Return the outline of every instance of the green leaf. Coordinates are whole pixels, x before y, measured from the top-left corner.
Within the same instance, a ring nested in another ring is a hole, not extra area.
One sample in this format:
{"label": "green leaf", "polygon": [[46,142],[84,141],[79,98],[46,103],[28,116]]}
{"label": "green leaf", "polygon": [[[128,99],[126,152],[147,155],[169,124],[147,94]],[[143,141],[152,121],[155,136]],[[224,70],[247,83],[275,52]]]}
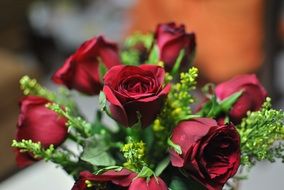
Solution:
{"label": "green leaf", "polygon": [[143,140],[145,143],[147,147],[147,150],[150,150],[153,145],[155,146],[154,142],[154,138],[153,129],[152,127],[148,127],[142,131],[144,132],[143,136]]}
{"label": "green leaf", "polygon": [[100,81],[103,81],[103,78],[104,76],[107,71],[107,69],[105,65],[102,61],[103,60],[99,59],[99,75]]}
{"label": "green leaf", "polygon": [[141,114],[139,111],[136,111],[136,113],[138,121],[130,127],[133,128],[141,128],[142,125],[141,120],[142,115]]}
{"label": "green leaf", "polygon": [[147,63],[154,64],[159,62],[159,49],[157,45],[154,45],[150,53]]}
{"label": "green leaf", "polygon": [[179,69],[185,54],[185,50],[183,48],[180,52],[178,57],[177,58],[173,68],[171,72],[171,75],[174,76],[178,73]]}
{"label": "green leaf", "polygon": [[170,188],[173,190],[188,190],[187,186],[188,185],[184,182],[180,179],[181,178],[175,177],[172,181],[170,185]]}
{"label": "green leaf", "polygon": [[149,168],[145,166],[144,166],[140,172],[138,173],[138,177],[145,178],[149,178],[154,175],[154,172]]}
{"label": "green leaf", "polygon": [[103,91],[101,91],[99,95],[99,104],[102,111],[105,111],[106,109],[107,102],[106,97]]}
{"label": "green leaf", "polygon": [[180,156],[182,153],[181,147],[173,142],[172,142],[170,138],[168,138],[167,142],[169,146],[175,150],[175,152],[177,152]]}
{"label": "green leaf", "polygon": [[81,157],[82,160],[87,162],[93,165],[98,166],[111,166],[115,165],[115,161],[107,151],[108,151],[109,147],[104,141],[103,139],[96,138],[93,138],[91,143],[90,143],[86,145],[88,146],[84,147],[84,151]]}
{"label": "green leaf", "polygon": [[120,53],[120,57],[121,59],[123,64],[128,65],[139,65],[139,52],[137,50],[133,49],[127,49],[129,50],[125,50]]}
{"label": "green leaf", "polygon": [[175,176],[171,182],[170,185],[170,189],[175,190],[186,190],[190,189],[195,190],[205,190],[205,188],[198,183],[191,179],[185,178],[187,179]]}
{"label": "green leaf", "polygon": [[95,172],[94,174],[97,175],[101,173],[103,173],[109,170],[113,170],[118,172],[122,170],[124,168],[121,166],[107,166],[109,167],[105,167]]}
{"label": "green leaf", "polygon": [[222,109],[221,111],[221,107],[220,107],[218,102],[217,101],[216,96],[212,96],[214,97],[211,99],[211,106],[209,111],[207,115],[209,117],[215,117],[221,113]]}
{"label": "green leaf", "polygon": [[160,162],[156,168],[155,173],[156,176],[160,176],[161,173],[166,169],[170,162],[170,161],[169,157],[166,157],[165,159]]}
{"label": "green leaf", "polygon": [[204,117],[213,117],[218,116],[221,112],[222,110],[218,102],[217,101],[215,94],[202,108],[197,114],[198,115],[202,115]]}
{"label": "green leaf", "polygon": [[235,93],[223,100],[219,103],[222,110],[227,113],[227,111],[228,113],[234,104],[242,94],[242,91],[239,92],[237,92]]}

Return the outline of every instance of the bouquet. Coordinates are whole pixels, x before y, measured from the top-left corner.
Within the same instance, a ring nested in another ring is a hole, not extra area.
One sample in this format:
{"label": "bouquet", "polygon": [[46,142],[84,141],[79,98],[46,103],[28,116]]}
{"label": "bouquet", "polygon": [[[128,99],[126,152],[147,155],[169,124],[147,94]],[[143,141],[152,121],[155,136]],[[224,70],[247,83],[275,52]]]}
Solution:
{"label": "bouquet", "polygon": [[[257,161],[266,160],[273,162],[277,159],[284,159],[284,146],[282,142],[284,138],[283,111],[273,109],[269,98],[265,89],[254,74],[241,75],[216,85],[209,83],[198,89],[197,85],[198,69],[194,67],[195,33],[187,33],[184,26],[173,23],[158,24],[154,33],[144,34],[136,33],[126,39],[119,49],[118,45],[107,40],[101,35],[85,41],[65,62],[55,73],[52,78],[55,83],[61,85],[55,93],[43,87],[34,79],[24,76],[20,81],[24,96],[20,101],[20,114],[18,119],[16,139],[12,143],[16,153],[17,164],[22,168],[42,159],[56,163],[70,175],[74,177],[75,182],[72,190],[114,190],[118,189],[141,190],[202,190],[237,189],[239,180],[244,179],[248,171]],[[75,90],[85,95],[98,97],[98,104],[90,101],[89,106],[97,106],[94,121],[87,121],[72,96]],[[76,150],[71,148],[70,143],[76,144]],[[104,122],[108,119],[115,122]]]}

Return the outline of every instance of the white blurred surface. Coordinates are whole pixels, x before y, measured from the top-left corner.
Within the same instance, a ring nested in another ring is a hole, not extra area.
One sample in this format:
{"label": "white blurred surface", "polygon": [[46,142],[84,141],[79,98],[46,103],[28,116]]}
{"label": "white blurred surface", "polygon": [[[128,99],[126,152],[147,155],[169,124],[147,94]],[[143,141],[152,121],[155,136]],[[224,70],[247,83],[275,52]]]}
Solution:
{"label": "white blurred surface", "polygon": [[[0,190],[71,190],[74,182],[72,178],[65,173],[62,169],[56,168],[54,164],[41,161],[38,163],[16,174],[0,184]],[[279,161],[273,164],[265,162],[259,163],[256,167],[252,169],[248,180],[244,180],[241,185],[241,190],[282,190],[284,186],[284,179],[283,181],[284,173],[284,164]]]}
{"label": "white blurred surface", "polygon": [[46,163],[43,161],[40,162],[30,167],[25,169],[4,181],[4,182],[0,183],[0,190],[71,190],[72,187],[74,182],[72,178],[67,175],[62,169],[56,167],[54,164],[50,163]]}

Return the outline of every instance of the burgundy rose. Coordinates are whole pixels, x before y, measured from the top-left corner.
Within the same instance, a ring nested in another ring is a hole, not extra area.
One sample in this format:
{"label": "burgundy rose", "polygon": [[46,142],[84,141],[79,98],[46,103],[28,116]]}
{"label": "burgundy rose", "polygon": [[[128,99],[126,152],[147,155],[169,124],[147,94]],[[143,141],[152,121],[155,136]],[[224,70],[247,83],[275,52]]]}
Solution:
{"label": "burgundy rose", "polygon": [[[67,137],[67,128],[65,125],[67,119],[60,117],[54,112],[45,107],[45,105],[50,102],[45,98],[34,96],[25,96],[20,102],[20,113],[18,118],[16,138],[18,141],[23,140],[31,140],[34,142],[40,142],[43,147],[47,148],[52,144],[56,146],[60,145]],[[27,153],[22,153],[18,150],[16,150],[16,159],[18,167],[24,167],[39,159],[32,158],[34,157],[31,154]]]}
{"label": "burgundy rose", "polygon": [[164,181],[159,177],[151,177],[148,182],[145,178],[138,178],[134,179],[129,188],[129,190],[162,190],[168,190],[168,188]]}
{"label": "burgundy rose", "polygon": [[256,111],[260,109],[267,95],[266,91],[257,78],[253,73],[252,75],[246,74],[248,75],[243,75],[237,76],[230,80],[222,83],[218,85],[217,86],[215,90],[216,95],[219,100],[223,100],[233,94],[242,91],[242,95],[239,98],[234,104],[230,111],[229,115],[232,121],[236,124],[240,123],[240,122],[246,115],[248,110],[249,111]]}
{"label": "burgundy rose", "polygon": [[181,67],[186,68],[190,67],[189,66],[188,62],[190,57],[194,51],[196,46],[195,39],[195,34],[193,33],[186,33],[184,25],[177,26],[175,23],[168,23],[164,24],[159,24],[156,29],[155,36],[159,50],[160,61],[161,60],[164,62],[166,71],[171,71],[174,66],[175,62],[178,57],[181,50],[183,49],[185,50],[185,54]]}
{"label": "burgundy rose", "polygon": [[119,56],[118,51],[116,44],[108,42],[101,36],[90,39],[82,44],[80,48],[72,55],[66,60],[64,64],[61,68],[57,70],[53,77],[53,81],[58,84],[62,84],[71,89],[75,89],[83,93],[90,95],[94,95],[99,93],[102,88],[102,82],[100,78],[99,67],[100,59],[104,65],[108,69],[112,67],[112,66],[120,64]]}
{"label": "burgundy rose", "polygon": [[121,169],[123,170],[119,171],[110,170],[102,174],[96,175],[86,171],[81,172],[79,178],[75,183],[72,189],[73,190],[87,190],[88,186],[86,182],[88,180],[91,184],[96,190],[96,186],[104,187],[104,189],[109,190],[117,190],[121,189],[122,190],[126,190],[129,185],[130,185],[132,181],[137,175],[137,174],[126,169]]}
{"label": "burgundy rose", "polygon": [[233,125],[218,125],[215,120],[207,118],[200,118],[181,122],[173,130],[171,139],[173,142],[181,147],[182,154],[177,154],[174,150],[170,149],[171,162],[173,166],[183,168],[189,176],[199,182],[209,190],[221,190],[226,181],[237,172],[240,162],[240,138],[238,133]]}
{"label": "burgundy rose", "polygon": [[107,72],[104,78],[104,82],[105,84],[103,90],[110,105],[110,110],[112,117],[120,123],[126,126],[131,126],[138,122],[139,116],[143,128],[151,124],[158,114],[159,114],[164,103],[164,101],[170,89],[170,85],[163,86],[164,82],[164,77],[165,73],[163,68],[153,65],[144,64],[139,66],[122,66],[122,65],[113,67]]}

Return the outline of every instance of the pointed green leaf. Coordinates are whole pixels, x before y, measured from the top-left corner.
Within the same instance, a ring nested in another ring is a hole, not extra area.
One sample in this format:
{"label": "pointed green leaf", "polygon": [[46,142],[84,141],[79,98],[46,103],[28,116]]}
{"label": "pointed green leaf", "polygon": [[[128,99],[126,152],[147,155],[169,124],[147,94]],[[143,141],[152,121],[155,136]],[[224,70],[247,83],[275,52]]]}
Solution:
{"label": "pointed green leaf", "polygon": [[157,45],[154,45],[154,46],[151,51],[148,59],[147,63],[154,64],[159,62],[159,49]]}
{"label": "pointed green leaf", "polygon": [[103,63],[101,59],[99,59],[99,75],[100,81],[103,81],[103,78],[106,72],[107,72],[107,68],[104,63]]}
{"label": "pointed green leaf", "polygon": [[175,150],[175,152],[177,152],[180,156],[182,153],[181,147],[173,142],[172,142],[170,138],[168,138],[167,142],[169,146]]}
{"label": "pointed green leaf", "polygon": [[98,166],[111,166],[115,165],[115,161],[112,157],[107,151],[108,151],[109,147],[104,141],[103,139],[97,139],[93,138],[91,143],[87,144],[84,148],[83,155],[82,153],[81,159],[93,165]]}
{"label": "pointed green leaf", "polygon": [[107,102],[106,97],[103,91],[101,91],[99,95],[99,104],[102,111],[105,111],[106,109]]}
{"label": "pointed green leaf", "polygon": [[177,74],[180,68],[180,66],[185,55],[185,50],[183,49],[179,52],[179,56],[177,58],[173,68],[171,72],[171,75],[174,76]]}
{"label": "pointed green leaf", "polygon": [[149,168],[145,166],[144,166],[140,172],[138,173],[138,177],[145,178],[149,178],[154,175],[154,172]]}
{"label": "pointed green leaf", "polygon": [[165,169],[166,169],[170,162],[170,161],[169,157],[167,157],[159,163],[155,171],[155,175],[158,176],[160,176]]}
{"label": "pointed green leaf", "polygon": [[227,111],[228,113],[234,104],[242,94],[242,91],[239,92],[237,92],[228,97],[220,102],[220,106],[223,111],[227,113]]}

